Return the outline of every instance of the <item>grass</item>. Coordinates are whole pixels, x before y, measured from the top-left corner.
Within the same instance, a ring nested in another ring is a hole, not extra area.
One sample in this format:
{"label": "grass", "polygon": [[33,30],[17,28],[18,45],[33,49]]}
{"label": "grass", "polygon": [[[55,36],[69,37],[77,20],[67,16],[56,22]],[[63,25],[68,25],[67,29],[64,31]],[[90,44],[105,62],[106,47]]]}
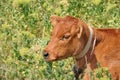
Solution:
{"label": "grass", "polygon": [[[0,80],[73,80],[74,78],[72,71],[72,68],[74,61],[72,58],[56,62],[50,63],[46,63],[43,58],[41,54],[43,49],[46,45],[48,40],[50,39],[50,35],[52,30],[52,27],[49,19],[51,14],[52,15],[56,15],[54,14],[61,16],[71,15],[79,18],[90,24],[91,24],[95,27],[100,28],[120,28],[120,1],[118,0],[90,0],[92,1],[86,0],[46,0],[48,1],[42,0],[0,0]],[[100,69],[95,70],[92,75],[99,75],[99,73],[107,72],[105,71]],[[103,79],[101,79],[105,77],[101,76],[97,77],[101,80],[111,80],[109,75]],[[39,51],[37,50],[40,49]]]}

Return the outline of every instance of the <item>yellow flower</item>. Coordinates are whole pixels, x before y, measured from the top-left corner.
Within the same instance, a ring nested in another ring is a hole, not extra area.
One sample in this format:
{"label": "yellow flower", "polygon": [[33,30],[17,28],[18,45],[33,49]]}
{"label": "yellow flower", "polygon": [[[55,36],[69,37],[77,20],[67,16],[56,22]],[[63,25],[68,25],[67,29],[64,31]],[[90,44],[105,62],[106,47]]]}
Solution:
{"label": "yellow flower", "polygon": [[20,55],[23,56],[28,54],[29,50],[28,48],[22,48],[18,51],[20,51]]}
{"label": "yellow flower", "polygon": [[99,5],[101,1],[102,0],[92,0],[92,3],[96,5]]}

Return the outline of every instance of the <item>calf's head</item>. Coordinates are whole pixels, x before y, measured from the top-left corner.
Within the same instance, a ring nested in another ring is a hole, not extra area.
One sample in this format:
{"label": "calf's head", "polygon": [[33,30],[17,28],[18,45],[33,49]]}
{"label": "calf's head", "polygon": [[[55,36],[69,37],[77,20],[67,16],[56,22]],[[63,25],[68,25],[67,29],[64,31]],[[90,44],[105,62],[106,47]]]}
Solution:
{"label": "calf's head", "polygon": [[43,52],[43,55],[47,62],[48,61],[53,61],[67,58],[68,57],[77,55],[82,49],[84,47],[81,45],[84,40],[81,39],[83,32],[83,25],[81,24],[83,24],[79,19],[69,16],[65,16],[67,17],[62,18],[58,16],[51,16],[51,21],[54,28],[53,28],[51,40],[50,41],[46,47]]}

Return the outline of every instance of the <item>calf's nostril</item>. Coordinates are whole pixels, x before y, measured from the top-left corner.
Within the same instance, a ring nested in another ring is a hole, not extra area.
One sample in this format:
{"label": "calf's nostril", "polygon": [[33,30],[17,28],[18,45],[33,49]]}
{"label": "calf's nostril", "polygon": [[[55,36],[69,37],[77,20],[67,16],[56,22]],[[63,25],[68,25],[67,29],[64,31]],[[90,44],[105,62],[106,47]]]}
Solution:
{"label": "calf's nostril", "polygon": [[48,52],[44,52],[43,55],[45,58],[48,57],[49,53],[48,55]]}

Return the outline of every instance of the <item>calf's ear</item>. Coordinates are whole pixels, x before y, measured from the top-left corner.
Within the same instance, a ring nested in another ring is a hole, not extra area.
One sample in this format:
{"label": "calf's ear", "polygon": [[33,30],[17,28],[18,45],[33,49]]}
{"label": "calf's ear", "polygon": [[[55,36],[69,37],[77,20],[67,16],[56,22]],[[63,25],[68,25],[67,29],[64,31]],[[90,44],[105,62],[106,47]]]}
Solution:
{"label": "calf's ear", "polygon": [[58,22],[59,24],[59,22],[61,19],[61,17],[54,15],[53,14],[50,18],[52,25],[55,26]]}
{"label": "calf's ear", "polygon": [[78,34],[77,32],[77,37],[80,38],[82,34],[83,31],[83,27],[82,26],[78,26],[78,32],[77,30]]}

